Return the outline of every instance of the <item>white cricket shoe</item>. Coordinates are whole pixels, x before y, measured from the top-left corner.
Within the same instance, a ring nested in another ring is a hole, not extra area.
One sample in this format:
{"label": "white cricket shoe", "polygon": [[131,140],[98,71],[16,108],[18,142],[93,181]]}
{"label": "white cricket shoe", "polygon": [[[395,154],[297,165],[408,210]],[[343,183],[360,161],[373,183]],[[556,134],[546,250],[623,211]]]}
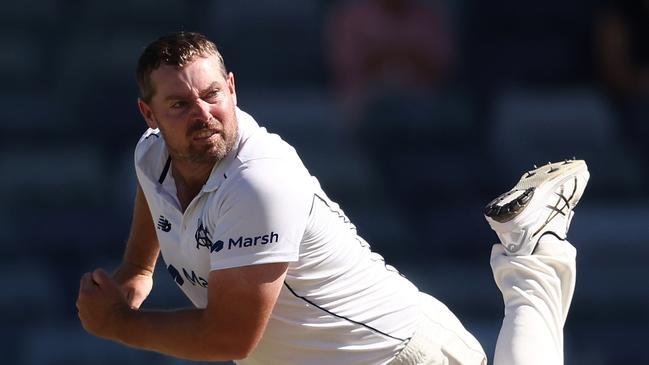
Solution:
{"label": "white cricket shoe", "polygon": [[497,234],[509,255],[528,255],[532,254],[542,236],[551,234],[561,240],[565,240],[573,213],[572,209],[576,206],[583,193],[589,178],[589,174],[585,161],[572,159],[562,162],[552,163],[525,173],[514,187],[488,204],[485,209],[485,216],[490,226]]}

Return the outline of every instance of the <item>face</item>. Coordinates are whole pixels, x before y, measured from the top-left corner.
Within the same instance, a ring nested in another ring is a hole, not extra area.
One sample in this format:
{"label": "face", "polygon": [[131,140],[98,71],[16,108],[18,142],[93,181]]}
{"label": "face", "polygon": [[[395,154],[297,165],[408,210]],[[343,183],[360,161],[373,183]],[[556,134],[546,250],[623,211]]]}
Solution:
{"label": "face", "polygon": [[160,129],[172,159],[176,163],[190,162],[200,164],[213,164],[224,158],[232,149],[237,137],[237,123],[235,111],[236,103],[236,96],[233,73],[224,76],[217,57],[212,55],[208,57],[198,57],[180,70],[172,66],[163,64],[151,73],[151,81],[155,92],[149,103],[139,100],[139,108],[149,127]]}

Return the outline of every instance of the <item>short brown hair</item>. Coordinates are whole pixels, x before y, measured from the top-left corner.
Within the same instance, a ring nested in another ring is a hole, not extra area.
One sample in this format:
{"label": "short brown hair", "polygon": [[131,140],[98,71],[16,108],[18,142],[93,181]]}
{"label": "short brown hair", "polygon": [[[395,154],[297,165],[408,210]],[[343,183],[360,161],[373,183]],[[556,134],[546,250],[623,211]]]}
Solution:
{"label": "short brown hair", "polygon": [[192,61],[197,57],[206,57],[212,55],[216,55],[219,60],[221,71],[225,77],[227,72],[223,59],[215,44],[202,34],[194,32],[187,32],[181,31],[165,35],[148,45],[140,57],[137,66],[136,77],[140,92],[141,99],[148,103],[153,96],[155,91],[151,82],[151,73],[163,64],[173,66],[180,69]]}

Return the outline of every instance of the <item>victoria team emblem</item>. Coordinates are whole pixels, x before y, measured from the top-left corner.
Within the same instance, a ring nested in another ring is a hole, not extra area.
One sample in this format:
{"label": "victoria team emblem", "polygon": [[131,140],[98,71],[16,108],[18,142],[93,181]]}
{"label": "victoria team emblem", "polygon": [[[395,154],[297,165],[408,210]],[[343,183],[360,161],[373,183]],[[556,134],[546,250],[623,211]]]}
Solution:
{"label": "victoria team emblem", "polygon": [[217,252],[221,251],[224,246],[224,242],[220,240],[215,241],[217,242],[212,242],[210,233],[208,229],[203,224],[202,220],[200,218],[198,221],[198,226],[197,230],[195,234],[196,244],[196,249],[200,250],[201,247],[205,247],[209,249],[210,253]]}
{"label": "victoria team emblem", "polygon": [[212,246],[211,235],[208,229],[203,224],[202,220],[199,217],[198,223],[198,227],[195,234],[196,244],[196,248],[199,249],[202,247],[207,247],[205,248],[211,249]]}

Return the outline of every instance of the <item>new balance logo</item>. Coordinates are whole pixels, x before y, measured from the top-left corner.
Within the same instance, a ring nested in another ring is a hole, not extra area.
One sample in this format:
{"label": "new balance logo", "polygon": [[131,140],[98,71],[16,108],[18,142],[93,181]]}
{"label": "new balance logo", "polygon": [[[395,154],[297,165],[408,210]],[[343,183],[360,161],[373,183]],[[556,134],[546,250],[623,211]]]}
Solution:
{"label": "new balance logo", "polygon": [[165,232],[169,232],[171,229],[171,224],[165,217],[161,215],[159,218],[157,225],[157,228]]}

